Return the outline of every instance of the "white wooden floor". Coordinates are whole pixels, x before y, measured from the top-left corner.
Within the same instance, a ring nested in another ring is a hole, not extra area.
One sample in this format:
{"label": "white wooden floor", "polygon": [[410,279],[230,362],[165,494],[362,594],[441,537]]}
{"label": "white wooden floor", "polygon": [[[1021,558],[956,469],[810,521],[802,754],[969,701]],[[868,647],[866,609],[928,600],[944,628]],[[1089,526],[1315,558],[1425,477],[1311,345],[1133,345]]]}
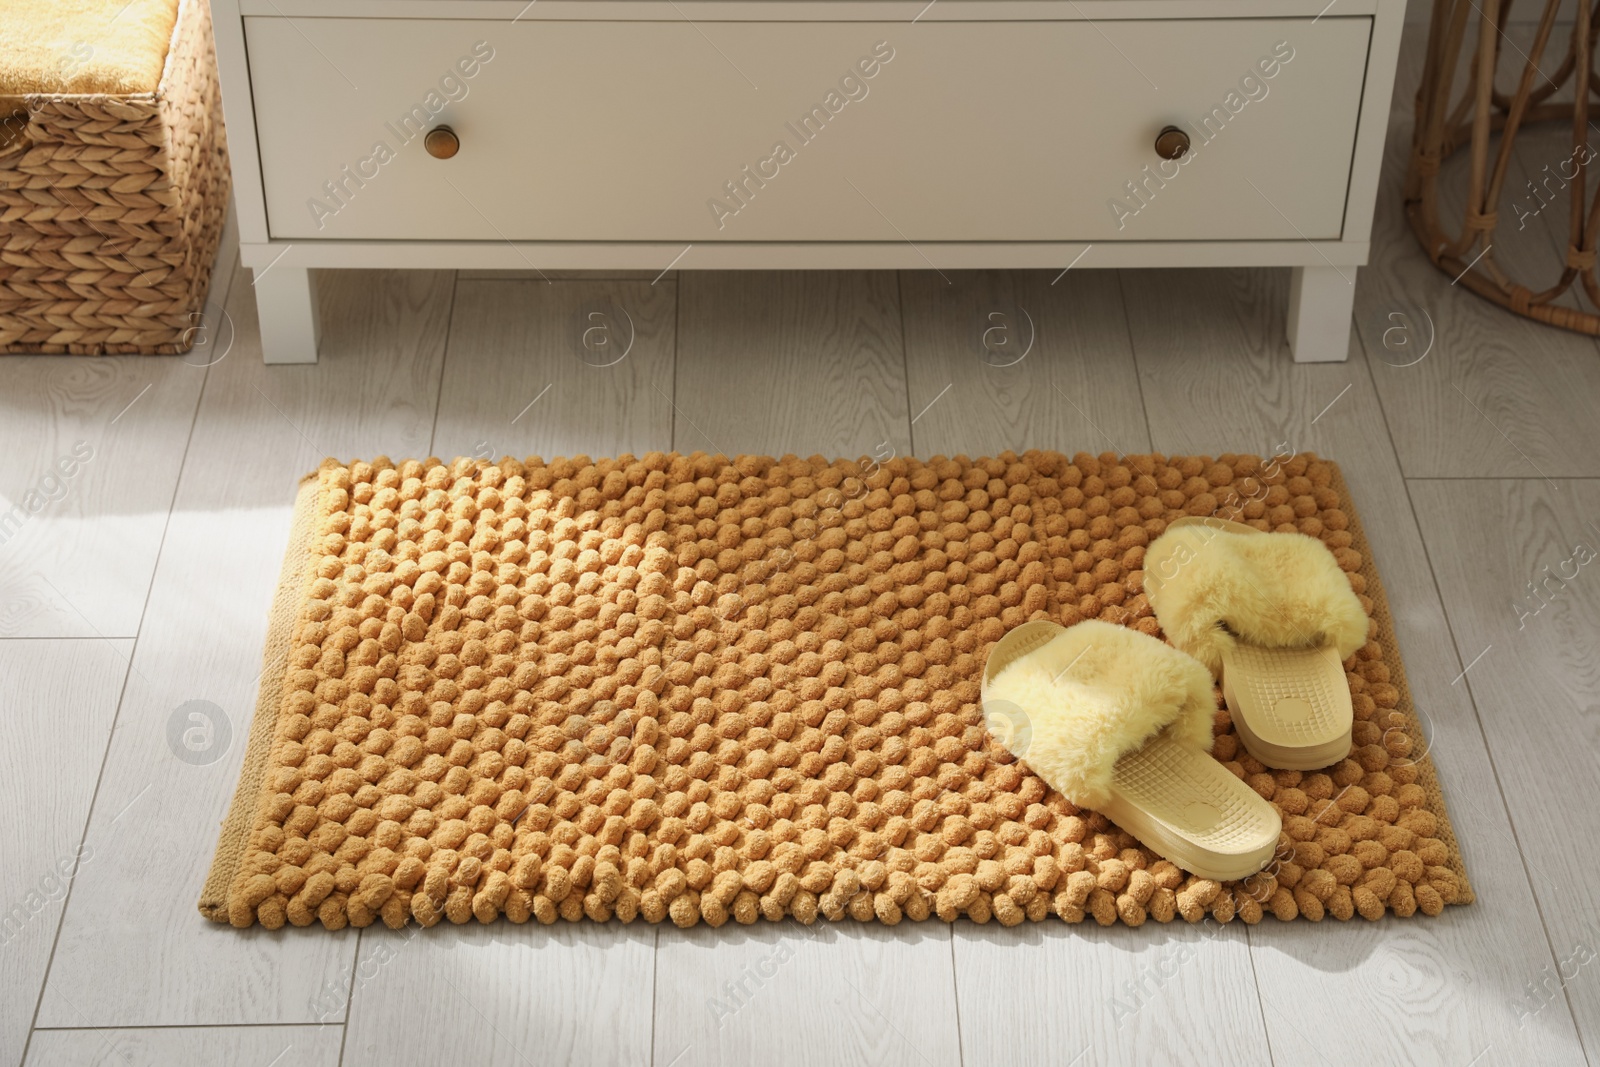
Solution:
{"label": "white wooden floor", "polygon": [[[1586,567],[1536,601],[1527,585],[1573,569],[1575,546],[1600,547],[1600,345],[1501,314],[1430,268],[1403,226],[1397,196],[1421,35],[1410,36],[1372,266],[1362,270],[1349,363],[1295,367],[1282,340],[1287,274],[1276,270],[1000,273],[716,274],[556,279],[442,272],[325,274],[323,362],[311,368],[263,367],[248,271],[222,270],[208,344],[185,359],[0,358],[0,513],[33,491],[52,499],[0,548],[0,1065],[600,1064],[1077,1065],[1134,1063],[1600,1065],[1600,812],[1591,799],[1600,753],[1600,567]],[[988,454],[1008,448],[1270,453],[1284,444],[1342,462],[1395,607],[1401,645],[1479,901],[1431,920],[1214,927],[772,926],[710,928],[474,925],[419,931],[232,930],[203,922],[194,906],[236,775],[296,479],[324,457],[611,453],[655,448],[733,452]],[[633,345],[614,366],[587,366],[576,344],[584,313],[607,301],[628,312]],[[1012,367],[986,365],[977,339],[991,312],[1023,308],[1037,326],[1034,348]]]}

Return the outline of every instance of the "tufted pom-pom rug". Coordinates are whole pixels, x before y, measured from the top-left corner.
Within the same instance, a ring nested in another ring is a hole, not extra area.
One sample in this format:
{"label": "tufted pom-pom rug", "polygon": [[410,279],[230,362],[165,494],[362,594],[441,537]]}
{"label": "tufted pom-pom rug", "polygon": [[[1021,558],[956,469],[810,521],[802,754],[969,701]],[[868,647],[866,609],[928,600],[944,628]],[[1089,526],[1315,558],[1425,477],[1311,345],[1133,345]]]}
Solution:
{"label": "tufted pom-pom rug", "polygon": [[[259,701],[239,785],[199,907],[206,917],[243,927],[493,920],[702,921],[954,919],[1117,923],[1430,915],[1473,898],[1405,680],[1383,591],[1337,465],[1310,455],[1183,457],[1029,453],[988,459],[837,461],[648,453],[646,457],[326,463],[303,483],[271,621]],[[1214,756],[1281,811],[1284,830],[1276,860],[1251,880],[1228,884],[1192,877],[1049,789],[987,734],[977,700],[986,651],[1008,629],[1031,619],[1100,619],[1160,635],[1141,585],[1144,548],[1176,516],[1214,514],[1323,539],[1372,617],[1368,642],[1345,664],[1356,716],[1351,757],[1320,773],[1266,770],[1241,748],[1219,699]]]}

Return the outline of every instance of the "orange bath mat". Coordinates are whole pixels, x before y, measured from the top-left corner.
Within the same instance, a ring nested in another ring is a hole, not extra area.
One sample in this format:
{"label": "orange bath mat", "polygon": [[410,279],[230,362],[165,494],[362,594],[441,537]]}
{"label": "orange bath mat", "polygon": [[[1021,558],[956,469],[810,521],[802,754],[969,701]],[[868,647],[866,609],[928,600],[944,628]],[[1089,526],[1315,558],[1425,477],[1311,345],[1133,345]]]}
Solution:
{"label": "orange bath mat", "polygon": [[[759,919],[976,920],[1216,921],[1428,914],[1473,899],[1406,684],[1383,591],[1337,465],[1314,457],[1029,454],[868,462],[654,454],[606,459],[327,462],[303,483],[269,634],[261,693],[238,788],[199,907],[207,917],[239,926],[541,920],[754,922]],[[978,693],[987,650],[1008,630],[1030,620],[1100,619],[1160,635],[1141,585],[1144,548],[1172,518],[1211,514],[1319,536],[1333,551],[1372,618],[1369,640],[1346,665],[1356,714],[1351,756],[1323,772],[1269,771],[1245,753],[1219,700],[1214,756],[1280,810],[1284,830],[1275,859],[1257,876],[1233,884],[1194,877],[1159,859],[1105,819],[1054,794],[985,729]]]}

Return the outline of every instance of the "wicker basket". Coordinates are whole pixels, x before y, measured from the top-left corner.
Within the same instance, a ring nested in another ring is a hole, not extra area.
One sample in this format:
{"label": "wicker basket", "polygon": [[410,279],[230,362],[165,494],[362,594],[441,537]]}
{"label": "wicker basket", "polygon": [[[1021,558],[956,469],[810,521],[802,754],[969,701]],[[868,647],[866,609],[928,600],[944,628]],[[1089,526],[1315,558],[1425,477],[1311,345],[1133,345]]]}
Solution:
{"label": "wicker basket", "polygon": [[208,2],[182,0],[157,91],[124,95],[26,95],[0,134],[0,353],[171,354],[188,351],[196,339],[231,188]]}

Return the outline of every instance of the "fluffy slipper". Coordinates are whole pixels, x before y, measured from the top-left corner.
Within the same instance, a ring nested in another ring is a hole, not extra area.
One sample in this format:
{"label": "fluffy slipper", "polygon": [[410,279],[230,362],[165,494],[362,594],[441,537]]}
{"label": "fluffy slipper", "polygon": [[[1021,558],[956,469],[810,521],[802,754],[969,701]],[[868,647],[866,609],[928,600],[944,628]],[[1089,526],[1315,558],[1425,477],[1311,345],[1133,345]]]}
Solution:
{"label": "fluffy slipper", "polygon": [[1076,805],[1102,813],[1158,853],[1195,874],[1225,881],[1249,876],[1270,860],[1278,843],[1281,824],[1277,811],[1209,755],[1214,709],[1213,680],[1199,663],[1162,642],[1128,628],[1090,620],[1069,629],[1041,620],[1011,630],[990,652],[981,686],[985,722],[1004,746]]}
{"label": "fluffy slipper", "polygon": [[1353,721],[1352,703],[1342,663],[1366,642],[1369,624],[1363,608],[1333,556],[1319,540],[1297,533],[1265,533],[1243,524],[1212,517],[1186,517],[1175,520],[1145,553],[1144,588],[1166,637],[1177,647],[1205,664],[1222,682],[1223,692],[1241,741],[1254,757],[1270,767],[1307,771],[1335,764],[1350,752]]}

